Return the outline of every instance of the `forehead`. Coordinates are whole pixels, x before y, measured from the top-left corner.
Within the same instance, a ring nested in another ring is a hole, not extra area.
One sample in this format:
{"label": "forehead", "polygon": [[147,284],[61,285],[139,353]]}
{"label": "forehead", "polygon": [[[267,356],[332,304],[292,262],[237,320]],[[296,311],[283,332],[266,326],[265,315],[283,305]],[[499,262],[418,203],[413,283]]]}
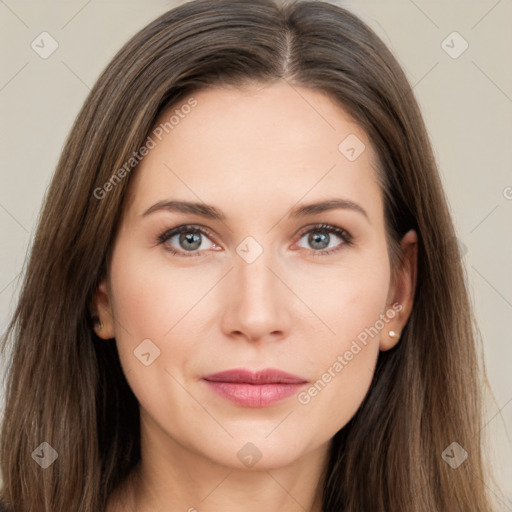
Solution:
{"label": "forehead", "polygon": [[156,123],[151,135],[156,145],[144,158],[134,174],[131,186],[133,194],[132,198],[140,209],[150,201],[158,201],[168,196],[219,204],[223,211],[239,207],[256,209],[279,202],[292,205],[306,195],[305,199],[316,199],[336,194],[354,200],[380,200],[380,192],[376,178],[374,153],[366,134],[339,104],[321,91],[291,85],[282,80],[271,84],[249,84],[242,87],[216,87],[196,92],[162,113]]}

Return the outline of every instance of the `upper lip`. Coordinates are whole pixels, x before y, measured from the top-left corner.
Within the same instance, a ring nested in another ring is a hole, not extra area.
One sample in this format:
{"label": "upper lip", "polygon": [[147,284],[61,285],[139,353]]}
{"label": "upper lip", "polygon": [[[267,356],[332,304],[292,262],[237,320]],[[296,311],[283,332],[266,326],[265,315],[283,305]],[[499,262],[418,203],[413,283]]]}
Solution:
{"label": "upper lip", "polygon": [[279,383],[296,384],[308,382],[304,378],[276,369],[268,368],[258,371],[254,371],[243,369],[232,369],[204,376],[203,379],[208,381],[219,382],[247,383],[252,384],[260,384]]}

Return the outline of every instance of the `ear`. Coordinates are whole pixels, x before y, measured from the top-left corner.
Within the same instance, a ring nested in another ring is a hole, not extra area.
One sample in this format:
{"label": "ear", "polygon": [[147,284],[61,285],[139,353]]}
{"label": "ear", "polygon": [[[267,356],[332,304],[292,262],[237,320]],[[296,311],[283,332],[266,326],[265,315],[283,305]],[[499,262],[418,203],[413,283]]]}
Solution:
{"label": "ear", "polygon": [[413,305],[416,287],[417,273],[417,253],[418,249],[417,234],[414,230],[410,230],[405,234],[400,243],[403,259],[401,266],[396,270],[388,296],[388,308],[392,307],[396,314],[386,326],[382,333],[380,343],[380,349],[383,351],[393,348],[399,341],[400,334],[406,323],[411,313]]}
{"label": "ear", "polygon": [[91,306],[93,317],[101,323],[101,329],[95,321],[95,332],[97,336],[105,340],[114,338],[115,336],[114,323],[111,302],[106,277],[104,277],[100,282],[93,295]]}

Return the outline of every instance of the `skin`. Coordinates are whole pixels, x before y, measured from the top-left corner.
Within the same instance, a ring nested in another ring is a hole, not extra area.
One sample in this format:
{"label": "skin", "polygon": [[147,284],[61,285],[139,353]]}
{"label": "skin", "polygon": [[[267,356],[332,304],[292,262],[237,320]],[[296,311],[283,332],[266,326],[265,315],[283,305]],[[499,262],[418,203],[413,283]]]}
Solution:
{"label": "skin", "polygon": [[[410,314],[416,280],[417,238],[412,230],[403,239],[404,264],[393,277],[387,248],[382,194],[375,176],[375,155],[367,136],[343,109],[320,91],[277,83],[215,88],[193,95],[199,104],[152,149],[133,174],[106,276],[95,293],[94,305],[104,327],[97,333],[106,340],[115,337],[123,369],[140,406],[142,463],[136,474],[109,501],[108,511],[247,511],[285,512],[320,511],[323,477],[332,438],[355,414],[369,388],[379,351],[391,349],[398,341],[388,330],[401,331]],[[212,392],[200,377],[230,368],[279,368],[315,383],[351,345],[358,335],[389,311],[396,302],[402,307],[368,343],[305,405],[294,395],[268,407],[250,408],[236,405]],[[189,246],[176,235],[162,244],[156,240],[166,230],[185,224],[206,227],[213,236],[201,236],[201,244],[192,257],[173,255],[165,248],[171,246],[185,255]],[[173,199],[211,204],[226,214],[223,221],[162,209],[143,215],[153,204]],[[293,219],[289,214],[294,206],[333,198],[345,198],[363,207],[368,217],[352,209],[336,209]],[[319,230],[330,239],[327,250],[342,249],[322,255],[308,236],[317,222],[344,228],[354,239],[350,246],[335,234]],[[349,161],[337,148],[348,134],[355,134],[367,147],[355,161]],[[160,349],[160,356],[147,367],[132,352],[148,337]],[[264,251],[250,264],[235,250],[250,235]],[[257,447],[262,458],[250,468],[244,465],[236,454],[248,441]]]}

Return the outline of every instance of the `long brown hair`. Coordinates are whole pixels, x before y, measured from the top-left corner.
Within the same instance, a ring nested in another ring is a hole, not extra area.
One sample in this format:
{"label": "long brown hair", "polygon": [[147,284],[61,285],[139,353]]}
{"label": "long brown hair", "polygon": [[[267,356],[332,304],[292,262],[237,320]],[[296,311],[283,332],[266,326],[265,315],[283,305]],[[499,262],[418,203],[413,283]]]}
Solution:
{"label": "long brown hair", "polygon": [[[7,377],[5,418],[2,425],[0,455],[4,484],[1,497],[16,512],[103,512],[109,497],[140,460],[138,404],[123,374],[115,346],[96,337],[91,326],[90,301],[97,284],[104,272],[130,178],[135,170],[125,164],[143,146],[161,112],[204,87],[285,80],[291,85],[319,89],[338,102],[366,131],[378,157],[388,236],[395,248],[405,231],[415,228],[419,238],[418,273],[414,307],[397,347],[380,353],[372,386],[354,418],[334,436],[323,496],[323,510],[359,512],[397,511],[422,512],[490,511],[481,454],[479,362],[470,305],[454,230],[421,113],[404,73],[386,46],[364,22],[341,7],[320,1],[300,1],[277,4],[270,0],[193,0],[168,11],[135,35],[104,70],[85,102],[67,140],[45,200],[17,308],[5,337],[3,351],[12,343],[12,360]],[[57,451],[58,459],[43,471],[30,455],[44,441]],[[441,455],[454,441],[468,453],[468,459],[455,469]]]}

